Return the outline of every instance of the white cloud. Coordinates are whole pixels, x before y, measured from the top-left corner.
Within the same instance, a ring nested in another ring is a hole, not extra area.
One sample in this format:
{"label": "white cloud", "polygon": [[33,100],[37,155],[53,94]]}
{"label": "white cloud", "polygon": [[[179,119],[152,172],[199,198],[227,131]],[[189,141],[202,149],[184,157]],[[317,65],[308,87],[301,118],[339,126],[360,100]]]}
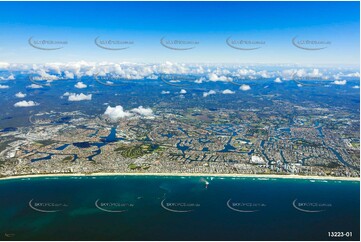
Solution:
{"label": "white cloud", "polygon": [[22,101],[15,103],[14,106],[17,107],[27,107],[38,106],[39,104],[33,101]]}
{"label": "white cloud", "polygon": [[357,85],[355,86],[354,86],[351,88],[358,89],[361,87]]}
{"label": "white cloud", "polygon": [[79,82],[74,86],[79,89],[87,88],[87,85],[82,82]]}
{"label": "white cloud", "polygon": [[37,89],[44,88],[40,85],[36,84],[32,84],[26,87],[33,89]]}
{"label": "white cloud", "polygon": [[238,77],[242,79],[256,79],[265,78],[269,78],[274,75],[272,74],[274,73],[270,73],[266,70],[261,70],[257,71],[252,69],[248,69],[242,68],[234,72],[233,75]]}
{"label": "white cloud", "polygon": [[335,80],[333,83],[333,84],[338,85],[344,85],[348,82],[346,80],[338,81],[340,80]]}
{"label": "white cloud", "polygon": [[146,77],[148,78],[146,79],[155,80],[159,78],[157,75],[152,74],[152,75]]}
{"label": "white cloud", "polygon": [[238,69],[237,72],[236,71],[237,76],[253,76],[257,74],[257,72],[255,70],[242,68],[243,69]]}
{"label": "white cloud", "polygon": [[316,80],[343,80],[349,78],[358,78],[360,74],[358,69],[325,67],[320,66],[287,64],[275,65],[272,72],[269,65],[255,65],[257,64],[241,65],[195,64],[174,63],[168,62],[160,64],[150,64],[126,62],[93,62],[79,61],[77,62],[57,63],[35,64],[13,64],[0,62],[0,70],[8,71],[8,73],[1,74],[0,80],[7,79],[11,80],[17,77],[17,73],[31,75],[33,80],[45,80],[49,83],[58,80],[66,80],[78,78],[85,76],[89,77],[95,75],[118,79],[136,80],[147,79],[157,79],[158,76],[167,75],[174,75],[176,76],[167,78],[167,81],[173,80],[174,81],[182,80],[180,75],[189,75],[197,77],[193,80],[197,84],[208,81],[230,81],[234,79],[247,80],[254,80],[266,78],[275,78],[279,77],[283,82],[294,79],[315,81]]}
{"label": "white cloud", "polygon": [[22,93],[23,92],[19,92],[14,95],[18,98],[22,98],[26,97],[26,94]]}
{"label": "white cloud", "polygon": [[241,85],[239,89],[243,91],[247,91],[251,89],[252,88],[248,85],[245,84]]}
{"label": "white cloud", "polygon": [[199,84],[204,83],[202,82],[206,79],[203,77],[200,78],[196,80],[195,79],[195,83]]}
{"label": "white cloud", "polygon": [[8,69],[10,65],[9,63],[4,62],[0,62],[0,69]]}
{"label": "white cloud", "polygon": [[282,78],[283,80],[302,79],[307,79],[311,80],[316,79],[327,79],[327,77],[323,76],[323,72],[322,74],[319,69],[312,69],[312,70],[302,68],[304,69],[292,69],[282,70]]}
{"label": "white cloud", "polygon": [[183,88],[180,92],[180,94],[186,94],[188,92],[184,89]]}
{"label": "white cloud", "polygon": [[297,84],[298,87],[302,87],[302,84]]}
{"label": "white cloud", "polygon": [[282,80],[278,77],[273,81],[276,83],[282,83]]}
{"label": "white cloud", "polygon": [[68,101],[76,101],[91,100],[92,98],[92,94],[86,95],[82,93],[78,94],[72,93],[70,93],[68,97]]}
{"label": "white cloud", "polygon": [[130,112],[126,111],[124,111],[123,107],[120,105],[118,105],[114,107],[108,106],[104,114],[104,116],[106,116],[112,120],[112,121],[116,121],[122,118],[128,117],[132,115]]}
{"label": "white cloud", "polygon": [[75,76],[74,73],[67,71],[65,71],[64,74],[65,74],[65,78],[70,79],[74,79]]}
{"label": "white cloud", "polygon": [[[35,80],[47,80],[49,82],[60,79],[59,78],[59,76],[55,75],[53,75],[46,72],[49,71],[44,68],[41,68],[35,72],[35,73],[40,76],[31,77]],[[59,66],[54,67],[54,68],[58,75],[61,71]],[[48,64],[47,64],[48,66],[52,64]]]}
{"label": "white cloud", "polygon": [[137,107],[139,108],[135,108],[131,110],[132,112],[137,113],[143,116],[152,116],[153,114],[153,112],[151,108],[144,108],[141,106]]}
{"label": "white cloud", "polygon": [[223,91],[222,90],[222,94],[235,94],[235,92],[228,89],[227,89]]}
{"label": "white cloud", "polygon": [[163,94],[170,94],[170,91],[164,91],[164,90],[160,93]]}
{"label": "white cloud", "polygon": [[8,89],[10,87],[7,85],[1,85],[0,83],[0,89]]}
{"label": "white cloud", "polygon": [[227,81],[231,80],[231,79],[223,75],[221,76],[219,76],[215,73],[211,73],[209,74],[208,75],[208,79],[211,81]]}
{"label": "white cloud", "polygon": [[360,77],[360,73],[358,72],[354,72],[356,73],[350,73],[345,76],[349,77]]}
{"label": "white cloud", "polygon": [[15,77],[12,73],[11,75],[7,77],[7,80],[15,80]]}
{"label": "white cloud", "polygon": [[208,91],[210,92],[205,92],[203,93],[203,97],[207,97],[207,96],[216,94],[217,93],[213,90]]}
{"label": "white cloud", "polygon": [[6,80],[4,81],[11,80],[15,80],[15,76],[12,74],[11,74],[7,77],[0,77],[0,80],[4,80],[2,81]]}
{"label": "white cloud", "polygon": [[320,69],[312,69],[314,70],[310,73],[309,74],[310,77],[321,77],[323,74],[318,70]]}

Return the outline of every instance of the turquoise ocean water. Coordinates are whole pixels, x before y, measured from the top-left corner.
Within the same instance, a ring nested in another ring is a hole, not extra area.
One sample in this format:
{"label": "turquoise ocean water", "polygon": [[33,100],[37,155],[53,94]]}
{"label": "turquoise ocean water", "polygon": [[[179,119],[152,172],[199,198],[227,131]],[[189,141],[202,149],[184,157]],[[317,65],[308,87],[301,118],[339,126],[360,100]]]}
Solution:
{"label": "turquoise ocean water", "polygon": [[0,240],[10,241],[15,240],[330,240],[337,239],[329,237],[329,232],[343,232],[348,234],[336,240],[358,240],[360,236],[359,198],[360,194],[359,182],[346,181],[281,179],[199,177],[126,176],[110,176],[108,177],[57,177],[5,180],[0,181]]}

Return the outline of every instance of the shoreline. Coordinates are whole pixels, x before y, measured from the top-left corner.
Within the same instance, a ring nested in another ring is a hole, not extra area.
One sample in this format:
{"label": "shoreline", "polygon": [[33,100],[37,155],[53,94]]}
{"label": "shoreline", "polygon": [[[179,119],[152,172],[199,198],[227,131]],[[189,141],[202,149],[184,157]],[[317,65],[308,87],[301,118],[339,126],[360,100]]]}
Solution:
{"label": "shoreline", "polygon": [[292,179],[315,180],[323,180],[346,181],[356,181],[360,182],[360,177],[343,177],[321,176],[307,176],[291,175],[259,174],[231,174],[193,173],[108,173],[100,172],[98,173],[74,173],[42,174],[35,174],[21,175],[5,177],[1,177],[0,181],[5,180],[11,180],[31,178],[61,177],[78,177],[115,176],[153,176],[176,177],[213,177],[236,178],[262,178],[267,179],[271,178],[278,179]]}

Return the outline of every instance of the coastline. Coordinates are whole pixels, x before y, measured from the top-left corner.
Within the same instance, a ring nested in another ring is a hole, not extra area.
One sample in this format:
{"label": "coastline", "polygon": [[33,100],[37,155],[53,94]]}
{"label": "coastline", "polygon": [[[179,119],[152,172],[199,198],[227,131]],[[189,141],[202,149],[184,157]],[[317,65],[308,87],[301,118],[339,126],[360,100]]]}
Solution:
{"label": "coastline", "polygon": [[276,179],[293,179],[316,180],[323,180],[346,181],[356,181],[360,182],[360,177],[343,177],[321,176],[310,176],[288,175],[262,174],[231,174],[193,173],[106,173],[100,172],[98,173],[72,173],[44,174],[16,175],[18,176],[1,177],[0,181],[5,180],[10,180],[32,178],[60,177],[78,177],[115,176],[153,176],[176,177],[213,177],[236,178],[262,178],[267,179],[271,178]]}

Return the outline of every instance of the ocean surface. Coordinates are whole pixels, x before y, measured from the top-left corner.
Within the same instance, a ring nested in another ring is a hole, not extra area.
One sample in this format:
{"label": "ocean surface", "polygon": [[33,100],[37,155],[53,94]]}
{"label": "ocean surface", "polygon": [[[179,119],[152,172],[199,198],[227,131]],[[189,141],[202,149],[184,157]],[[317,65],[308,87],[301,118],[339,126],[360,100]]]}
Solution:
{"label": "ocean surface", "polygon": [[[360,240],[360,219],[359,215],[360,191],[359,182],[349,181],[337,181],[282,179],[201,177],[124,176],[111,176],[107,177],[58,177],[5,180],[0,181],[0,240],[8,241],[15,240]],[[329,237],[329,232],[348,232],[348,236],[338,237]]]}

